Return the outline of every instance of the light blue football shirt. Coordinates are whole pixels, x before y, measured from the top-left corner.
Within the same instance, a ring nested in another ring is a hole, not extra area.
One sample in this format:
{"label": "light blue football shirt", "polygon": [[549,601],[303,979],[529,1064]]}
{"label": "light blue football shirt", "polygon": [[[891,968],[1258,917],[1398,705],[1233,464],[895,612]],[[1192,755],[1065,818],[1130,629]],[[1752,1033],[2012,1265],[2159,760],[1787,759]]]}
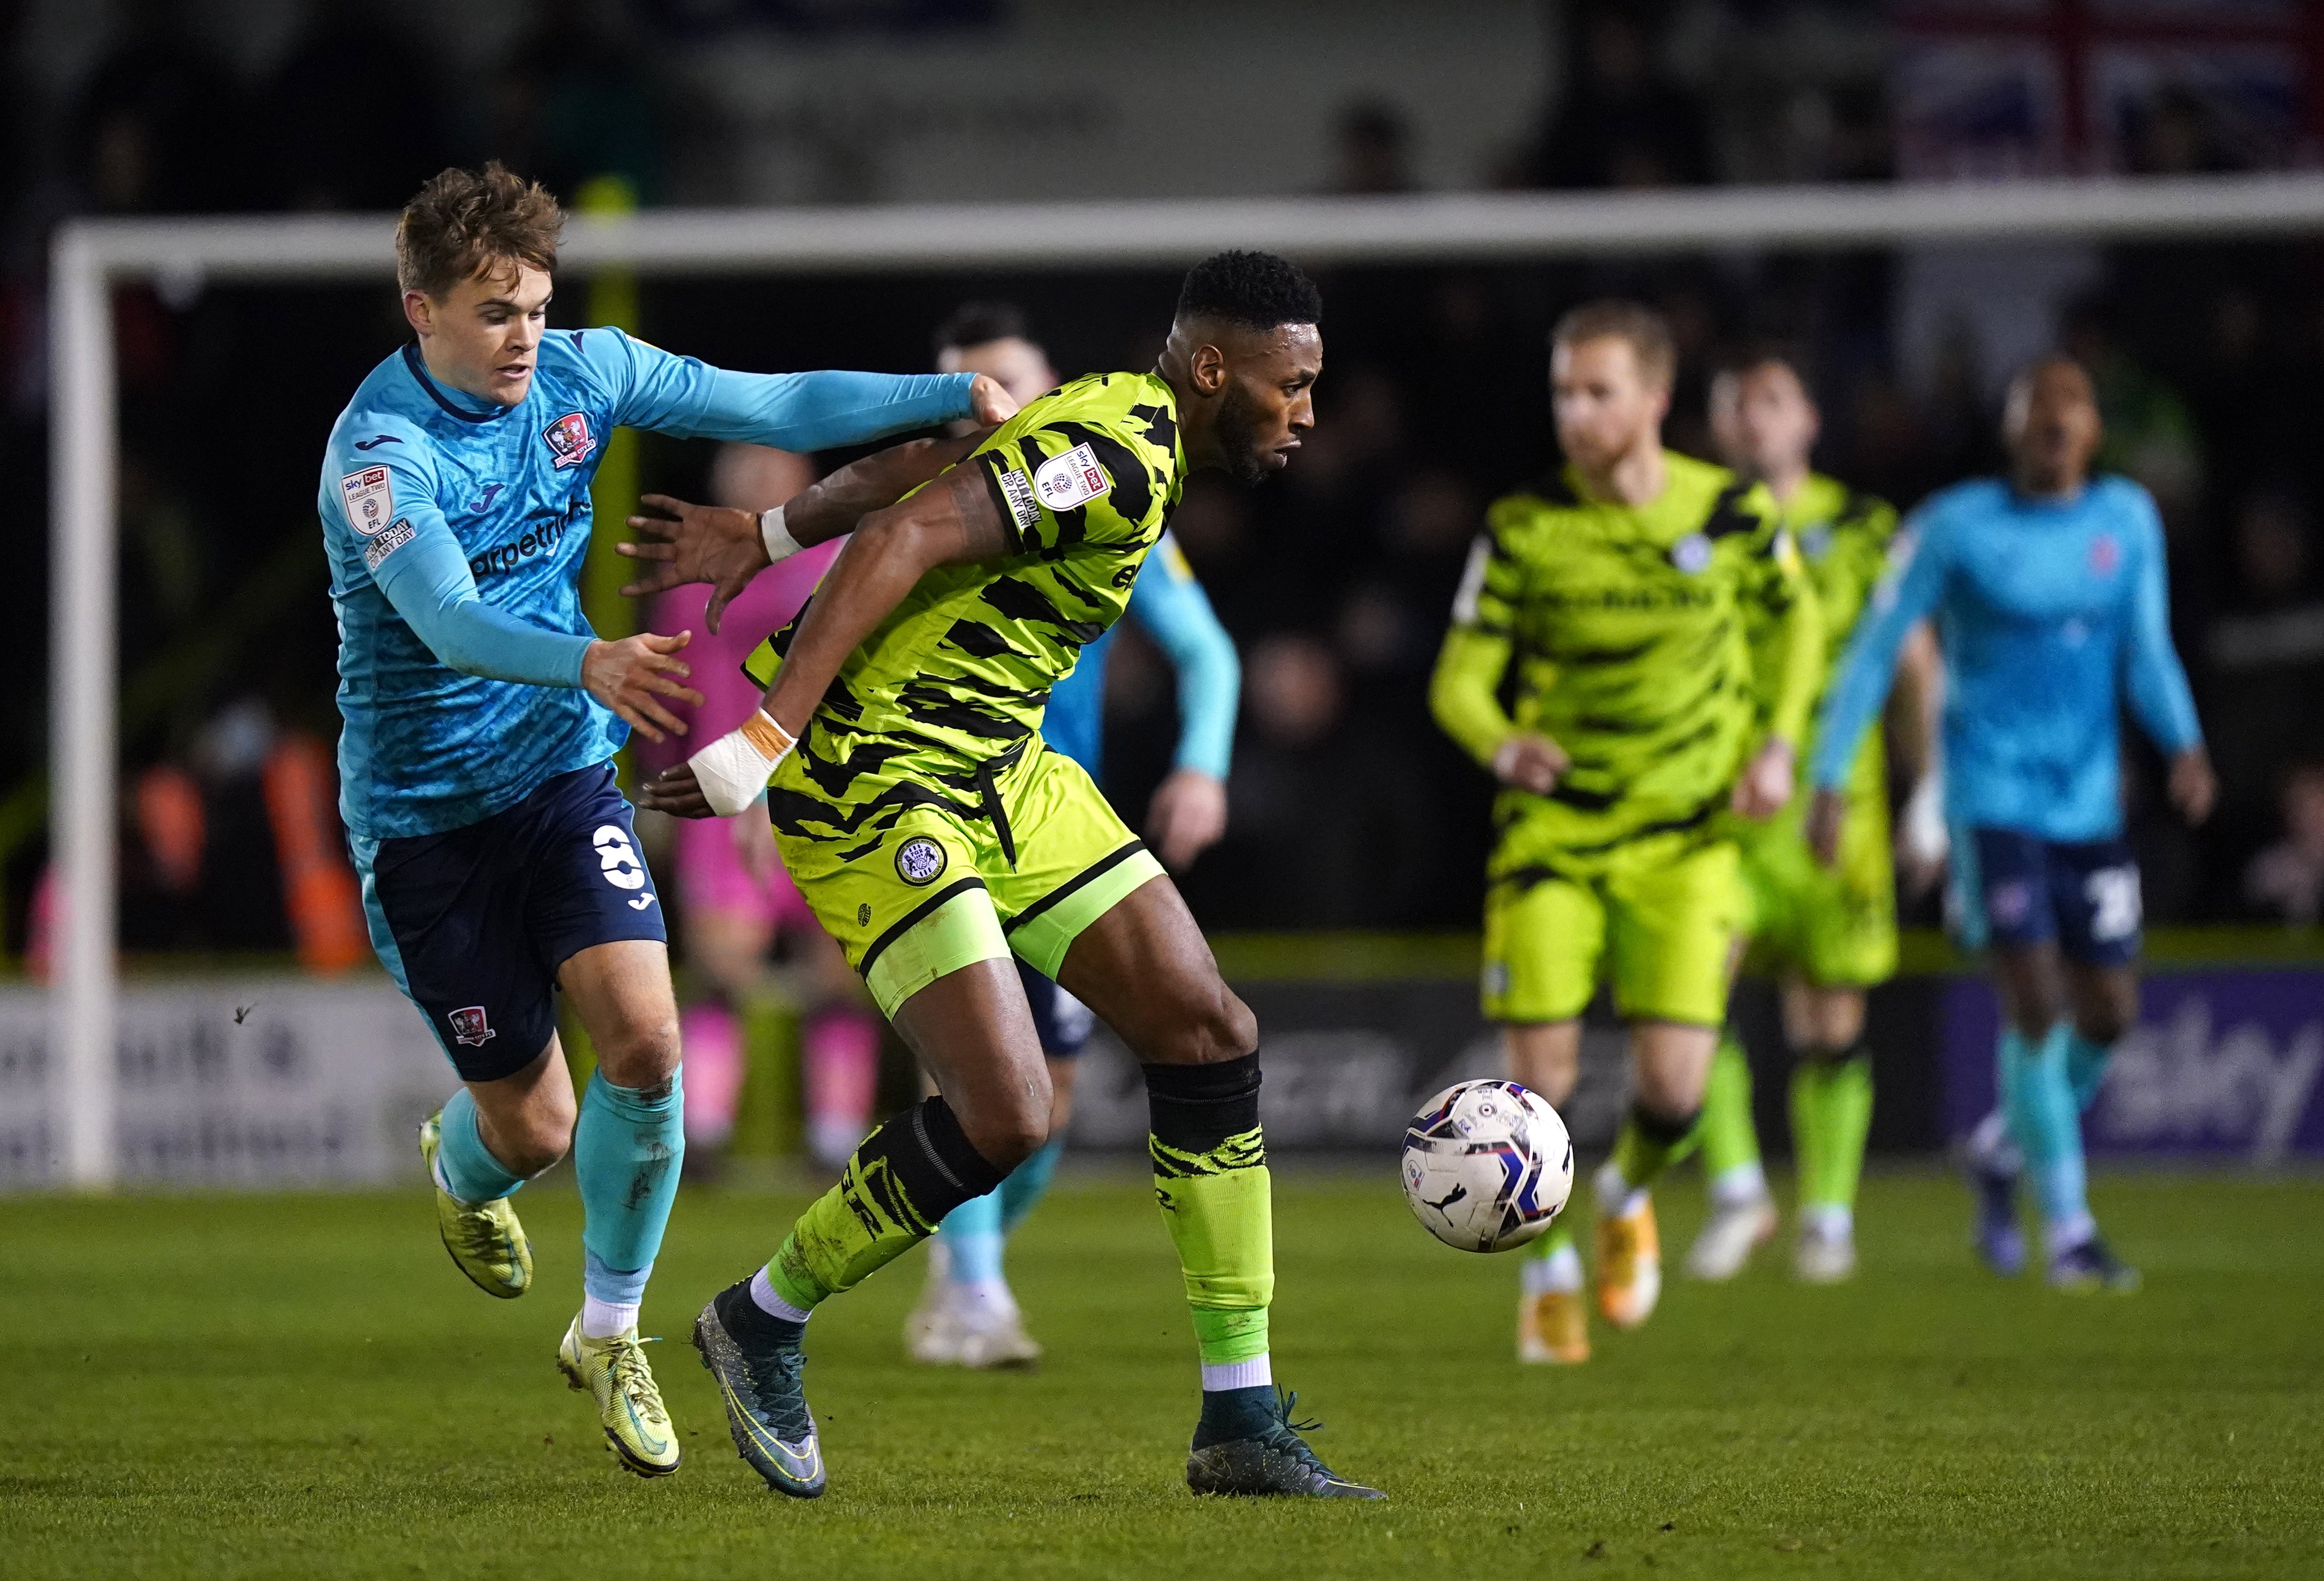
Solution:
{"label": "light blue football shirt", "polygon": [[517,406],[494,408],[437,384],[409,345],[374,369],[332,429],[318,496],[339,633],[341,814],[358,839],[405,837],[466,827],[514,804],[550,777],[605,761],[626,739],[628,726],[579,688],[582,655],[595,636],[580,608],[579,573],[592,528],[589,487],[616,426],[806,450],[857,443],[970,415],[970,374],[893,376],[835,371],[768,375],[731,373],[657,349],[614,328],[546,332],[529,393]]}
{"label": "light blue football shirt", "polygon": [[2167,755],[2198,745],[2202,738],[2185,674],[2170,639],[2164,547],[2159,517],[2147,492],[2125,477],[2092,479],[2070,500],[2024,497],[2003,479],[1971,480],[1939,493],[1914,512],[1894,544],[1889,569],[1856,631],[1820,719],[1811,775],[1820,789],[1842,785],[1858,742],[1881,710],[1902,641],[1917,620],[1933,618],[1945,664],[1944,745],[1948,820],[1956,827],[2013,829],[2064,844],[2108,840],[2122,833],[2118,716],[2126,700],[2143,729]]}

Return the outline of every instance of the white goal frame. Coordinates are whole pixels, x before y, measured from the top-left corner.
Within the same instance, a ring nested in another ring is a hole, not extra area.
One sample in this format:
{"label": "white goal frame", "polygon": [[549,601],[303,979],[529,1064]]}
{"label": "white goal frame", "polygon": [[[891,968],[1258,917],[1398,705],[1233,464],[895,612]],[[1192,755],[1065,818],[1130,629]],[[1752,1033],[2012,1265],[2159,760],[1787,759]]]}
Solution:
{"label": "white goal frame", "polygon": [[[652,212],[622,219],[573,219],[560,259],[569,273],[618,267],[643,273],[785,273],[1178,264],[1227,247],[1266,247],[1309,263],[1520,262],[1567,256],[1777,248],[2251,237],[2324,230],[2324,173],[2028,181],[1986,185],[1731,189],[1627,195],[1510,194]],[[50,1132],[65,1186],[103,1190],[116,1179],[116,505],[117,421],[110,287],[140,278],[179,286],[261,281],[382,280],[392,274],[392,217],[77,220],[60,227],[51,246],[51,830],[61,901],[49,1051]]]}

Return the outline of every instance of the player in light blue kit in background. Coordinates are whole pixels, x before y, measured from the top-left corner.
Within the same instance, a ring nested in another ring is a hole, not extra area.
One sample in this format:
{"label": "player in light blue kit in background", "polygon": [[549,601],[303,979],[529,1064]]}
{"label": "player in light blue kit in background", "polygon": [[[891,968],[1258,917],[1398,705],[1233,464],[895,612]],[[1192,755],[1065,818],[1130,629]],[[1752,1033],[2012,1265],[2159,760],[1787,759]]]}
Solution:
{"label": "player in light blue kit in background", "polygon": [[1889,571],[1854,638],[1818,726],[1808,833],[1821,860],[1832,859],[1844,808],[1840,792],[1857,744],[1880,709],[1905,633],[1932,615],[1946,663],[1945,801],[1952,838],[1951,920],[1966,946],[1989,948],[2004,1013],[1997,1059],[2002,1106],[1971,1141],[1972,1167],[1979,1187],[1978,1251],[1998,1273],[2019,1273],[2026,1254],[2014,1200],[2019,1170],[2029,1170],[2044,1225],[2050,1283],[2063,1290],[2135,1290],[2138,1276],[2106,1248],[2089,1209],[2080,1118],[2098,1090],[2112,1047],[2136,1020],[2141,903],[2138,871],[2124,834],[2117,717],[2124,702],[2169,761],[2169,800],[2191,824],[2208,817],[2217,789],[2186,680],[2170,640],[2163,538],[2153,499],[2129,479],[2089,476],[2102,430],[2091,380],[2078,363],[2057,357],[2034,365],[2011,384],[2003,428],[2013,475],[1960,484],[1924,502],[1898,539]]}
{"label": "player in light blue kit in background", "polygon": [[[907,1348],[917,1361],[980,1367],[1028,1366],[1040,1356],[1001,1271],[1006,1239],[1046,1192],[1056,1170],[1072,1106],[1075,1062],[1091,1031],[1091,1012],[1044,975],[1018,963],[1054,1086],[1052,1140],[1015,1170],[998,1189],[952,1212],[929,1246],[929,1276],[920,1301],[906,1322]],[[1127,615],[1168,655],[1176,671],[1181,731],[1173,770],[1157,790],[1146,820],[1147,837],[1167,868],[1179,873],[1223,835],[1226,824],[1226,789],[1240,683],[1236,651],[1174,539],[1166,532],[1134,587]],[[1021,405],[1060,384],[1043,350],[1028,337],[1021,312],[1006,303],[970,303],[958,310],[936,333],[936,351],[943,372],[989,374]],[[1073,759],[1100,782],[1106,659],[1115,631],[1084,650],[1075,667],[1051,692],[1041,734],[1049,747]]]}
{"label": "player in light blue kit in background", "polygon": [[[998,421],[1015,406],[992,381],[959,376],[728,373],[655,349],[614,329],[545,330],[561,215],[552,196],[497,166],[442,171],[404,210],[396,240],[404,312],[417,337],[367,376],[331,431],[318,499],[340,634],[341,806],[378,956],[423,1014],[465,1085],[420,1133],[445,1244],[462,1271],[490,1295],[513,1299],[530,1285],[532,1255],[508,1197],[572,1150],[584,1214],[585,1301],[558,1349],[558,1364],[575,1388],[588,1391],[622,1464],[649,1477],[676,1470],[680,1448],[637,1336],[637,1314],[678,1181],[683,1148],[678,1036],[660,906],[610,762],[630,731],[684,733],[662,699],[703,700],[685,685],[687,633],[598,641],[582,613],[577,578],[592,529],[589,485],[617,425],[812,451],[964,418]],[[563,992],[590,1036],[599,1065],[577,1106],[556,1031],[554,994]]]}

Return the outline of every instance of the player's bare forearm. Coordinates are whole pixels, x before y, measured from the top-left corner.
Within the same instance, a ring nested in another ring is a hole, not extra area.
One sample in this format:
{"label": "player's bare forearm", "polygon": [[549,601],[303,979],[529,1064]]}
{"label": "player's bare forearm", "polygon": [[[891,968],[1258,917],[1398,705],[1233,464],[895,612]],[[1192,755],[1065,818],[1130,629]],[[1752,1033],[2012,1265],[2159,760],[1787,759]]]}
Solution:
{"label": "player's bare forearm", "polygon": [[802,547],[809,547],[850,533],[863,516],[893,504],[968,455],[991,430],[985,429],[955,438],[918,439],[873,453],[840,468],[801,493],[784,508],[785,527]]}
{"label": "player's bare forearm", "polygon": [[1906,787],[1916,785],[1934,761],[1942,703],[1942,680],[1940,656],[1932,632],[1925,621],[1913,626],[1902,646],[1888,705],[1889,749],[1897,783]]}
{"label": "player's bare forearm", "polygon": [[982,475],[973,469],[956,469],[912,498],[864,517],[819,588],[761,705],[768,717],[796,737],[846,659],[906,597],[925,573],[938,567],[997,559],[1009,551],[1012,541]]}

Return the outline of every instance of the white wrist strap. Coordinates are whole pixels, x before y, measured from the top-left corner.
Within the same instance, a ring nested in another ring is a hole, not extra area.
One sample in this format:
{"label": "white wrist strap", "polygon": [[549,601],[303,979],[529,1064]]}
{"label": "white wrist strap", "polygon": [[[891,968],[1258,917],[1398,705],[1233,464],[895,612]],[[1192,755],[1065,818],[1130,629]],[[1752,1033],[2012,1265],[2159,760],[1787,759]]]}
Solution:
{"label": "white wrist strap", "polygon": [[1943,862],[1949,855],[1950,837],[1943,809],[1943,773],[1941,762],[1932,762],[1906,804],[1902,819],[1907,849],[1919,861],[1931,864]]}
{"label": "white wrist strap", "polygon": [[800,551],[804,546],[797,542],[786,526],[783,507],[779,505],[760,513],[759,521],[761,538],[770,564],[777,563]]}
{"label": "white wrist strap", "polygon": [[795,744],[793,738],[762,711],[759,709],[738,729],[708,744],[687,760],[698,785],[714,813],[730,818],[747,809],[761,795],[773,772]]}

